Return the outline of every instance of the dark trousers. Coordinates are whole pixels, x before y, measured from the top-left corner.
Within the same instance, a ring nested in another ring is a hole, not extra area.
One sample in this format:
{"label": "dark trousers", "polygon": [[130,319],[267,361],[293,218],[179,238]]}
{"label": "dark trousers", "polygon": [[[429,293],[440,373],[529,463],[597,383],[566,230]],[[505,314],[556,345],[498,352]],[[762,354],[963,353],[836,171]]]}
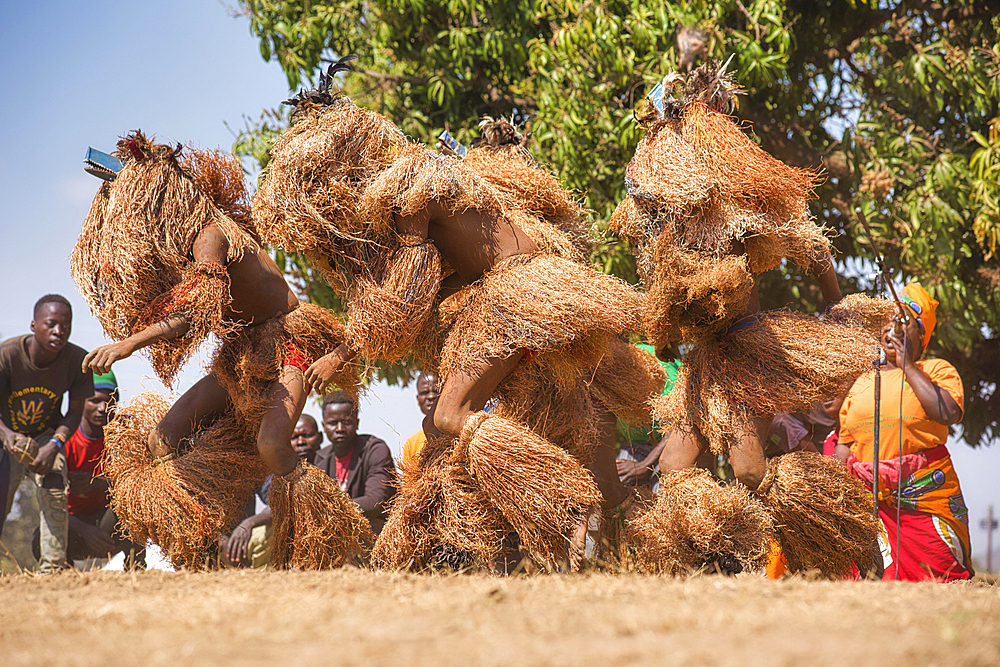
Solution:
{"label": "dark trousers", "polygon": [[[113,539],[113,550],[109,553],[97,553],[91,549],[83,537],[70,526],[68,535],[67,554],[67,561],[82,560],[89,558],[109,558],[119,552],[125,552],[125,569],[145,568],[145,546],[137,544],[123,537],[124,531],[112,509],[108,508],[85,514],[72,514],[73,517],[91,525],[98,526],[110,533]],[[39,542],[39,531],[35,530],[32,540],[32,547],[33,555],[38,559],[40,555]]]}
{"label": "dark trousers", "polygon": [[[0,497],[5,502],[8,496],[8,492],[10,481],[10,461],[8,452],[4,449],[0,447]],[[0,537],[2,537],[4,527],[6,519],[6,510],[0,513]]]}

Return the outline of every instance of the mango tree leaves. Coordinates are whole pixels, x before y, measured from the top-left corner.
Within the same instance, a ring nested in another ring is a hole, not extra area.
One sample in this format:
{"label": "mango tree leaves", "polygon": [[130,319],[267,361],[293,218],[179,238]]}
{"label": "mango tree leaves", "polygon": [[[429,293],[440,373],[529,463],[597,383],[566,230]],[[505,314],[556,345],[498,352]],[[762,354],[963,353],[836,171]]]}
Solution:
{"label": "mango tree leaves", "polygon": [[[965,439],[973,445],[995,438],[1000,405],[995,389],[1000,376],[1000,271],[996,258],[1000,227],[1000,23],[988,0],[903,0],[891,7],[866,0],[613,0],[599,4],[588,0],[438,0],[314,1],[240,0],[241,11],[260,40],[262,57],[279,61],[292,89],[308,84],[323,63],[354,52],[363,73],[346,76],[342,84],[355,100],[387,115],[415,139],[433,144],[443,128],[470,144],[481,115],[510,115],[529,122],[534,155],[588,202],[600,241],[592,260],[597,267],[635,282],[635,262],[628,247],[607,231],[607,219],[624,194],[623,173],[641,135],[631,111],[654,83],[683,61],[696,65],[705,57],[734,58],[730,66],[747,91],[737,113],[766,150],[793,166],[825,169],[829,177],[819,188],[811,212],[833,232],[847,282],[864,283],[866,277],[849,271],[871,257],[868,241],[853,219],[853,207],[864,205],[882,251],[898,280],[919,280],[941,301],[939,324],[930,352],[956,364],[966,383]],[[817,297],[814,281],[786,267],[761,276],[762,301],[766,307],[803,306]],[[267,116],[240,135],[237,148],[262,163],[280,117]],[[697,31],[698,40],[677,40],[685,28]]]}

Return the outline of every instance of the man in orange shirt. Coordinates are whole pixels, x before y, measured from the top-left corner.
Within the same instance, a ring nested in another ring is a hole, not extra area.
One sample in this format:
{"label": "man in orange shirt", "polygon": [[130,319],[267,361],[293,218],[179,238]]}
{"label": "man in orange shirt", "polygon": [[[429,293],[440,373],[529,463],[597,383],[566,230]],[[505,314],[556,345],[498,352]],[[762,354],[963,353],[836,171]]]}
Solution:
{"label": "man in orange shirt", "polygon": [[[426,416],[431,414],[439,396],[438,380],[435,373],[429,371],[420,373],[416,382],[417,396],[417,401],[422,413]],[[411,464],[415,465],[419,463],[421,452],[427,441],[426,435],[422,429],[405,441],[403,448],[403,453],[402,457],[404,464]]]}
{"label": "man in orange shirt", "polygon": [[[880,332],[886,361],[882,369],[879,423],[879,513],[885,528],[889,551],[883,579],[939,580],[968,579],[972,574],[967,508],[945,443],[951,426],[962,421],[964,392],[957,370],[943,359],[921,359],[935,324],[935,310],[938,304],[920,285],[911,282],[899,295],[909,311],[904,337],[895,332],[891,323]],[[841,407],[839,441],[834,454],[849,466],[851,471],[871,488],[874,474],[874,371],[858,378]]]}

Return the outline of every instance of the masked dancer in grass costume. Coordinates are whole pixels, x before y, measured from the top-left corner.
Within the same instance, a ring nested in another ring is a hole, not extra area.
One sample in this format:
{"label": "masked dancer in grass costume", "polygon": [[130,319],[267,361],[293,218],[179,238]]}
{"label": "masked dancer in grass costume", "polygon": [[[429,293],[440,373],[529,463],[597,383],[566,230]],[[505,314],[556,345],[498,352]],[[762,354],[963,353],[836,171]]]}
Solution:
{"label": "masked dancer in grass costume", "polygon": [[[199,568],[206,563],[206,548],[237,520],[255,486],[269,473],[274,475],[270,493],[275,535],[275,564],[279,567],[334,567],[362,549],[359,539],[372,539],[367,522],[333,480],[298,458],[289,441],[310,389],[302,374],[314,360],[328,353],[345,339],[343,324],[329,311],[299,301],[264,248],[250,218],[242,171],[237,160],[218,152],[190,150],[155,143],[136,130],[119,142],[116,156],[124,163],[116,178],[101,185],[71,258],[74,279],[113,343],[93,350],[83,361],[83,368],[106,373],[114,362],[145,348],[157,375],[169,386],[186,358],[212,332],[220,341],[209,373],[169,407],[152,393],[118,409],[118,417],[107,427],[107,471],[113,482],[114,508],[136,541],[154,540],[176,564]],[[357,387],[347,368],[331,379],[348,388]]]}
{"label": "masked dancer in grass costume", "polygon": [[[856,377],[870,368],[878,328],[891,314],[891,302],[875,302],[858,294],[842,299],[827,237],[811,218],[807,206],[818,174],[787,166],[760,149],[726,111],[736,106],[737,84],[716,61],[697,68],[687,80],[677,72],[666,76],[636,117],[647,129],[626,172],[627,197],[612,215],[612,228],[637,247],[638,264],[648,292],[643,324],[661,358],[670,358],[680,342],[690,346],[674,389],[655,404],[654,414],[669,437],[660,460],[666,490],[657,507],[676,507],[686,492],[704,496],[707,487],[688,476],[673,478],[667,471],[688,469],[706,449],[728,455],[737,479],[761,498],[774,517],[778,541],[785,546],[791,570],[817,568],[832,576],[871,563],[874,523],[862,488],[819,455],[793,454],[766,463],[763,442],[774,413],[806,408],[815,401],[844,393]],[[776,267],[786,257],[816,276],[828,310],[820,316],[784,311],[761,312],[756,275]],[[736,568],[759,566],[765,556],[769,526],[754,494],[744,494],[726,513],[746,501],[747,512],[761,517],[751,549],[717,543],[715,556],[742,554],[729,564]],[[672,530],[679,524],[651,514],[645,521],[646,537]],[[691,536],[676,534],[669,539],[688,540]]]}
{"label": "masked dancer in grass costume", "polygon": [[[548,567],[568,559],[567,536],[598,503],[611,514],[632,502],[617,477],[606,432],[613,436],[616,412],[649,421],[642,399],[662,386],[662,375],[651,355],[641,356],[620,337],[638,327],[639,295],[621,281],[598,273],[581,261],[587,256],[589,237],[579,205],[518,146],[506,141],[487,142],[463,157],[431,151],[407,138],[391,121],[330,90],[330,77],[347,67],[345,58],[323,76],[319,90],[303,92],[293,100],[292,126],[273,146],[272,158],[254,203],[254,216],[263,237],[275,246],[304,253],[348,303],[347,341],[307,370],[306,379],[321,389],[355,360],[394,362],[410,354],[439,375],[442,390],[434,411],[423,421],[428,440],[420,466],[404,470],[405,483],[372,555],[378,566],[420,568],[438,563],[485,568],[496,560],[506,535],[514,531],[533,561]],[[483,410],[492,398],[497,406],[488,413]]]}

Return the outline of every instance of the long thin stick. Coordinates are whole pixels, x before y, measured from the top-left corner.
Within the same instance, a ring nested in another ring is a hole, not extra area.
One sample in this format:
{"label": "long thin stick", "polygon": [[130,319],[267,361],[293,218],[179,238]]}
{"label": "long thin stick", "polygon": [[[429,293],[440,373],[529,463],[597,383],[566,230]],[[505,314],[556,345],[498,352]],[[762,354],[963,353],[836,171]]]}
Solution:
{"label": "long thin stick", "polygon": [[897,459],[897,482],[896,505],[896,520],[895,561],[894,580],[899,581],[900,557],[899,551],[902,490],[902,467],[903,445],[903,398],[906,381],[905,375],[907,364],[906,356],[908,352],[908,346],[907,327],[903,327],[903,343],[902,358],[897,351],[897,357],[902,374],[900,393],[899,421],[897,427],[899,435]]}
{"label": "long thin stick", "polygon": [[[874,392],[873,455],[873,511],[875,518],[879,519],[879,489],[880,477],[879,472],[880,450],[880,418],[881,376],[880,372],[881,358],[875,364]],[[888,286],[904,320],[906,315],[896,293],[886,266],[881,255],[876,248],[873,237],[862,209],[857,206],[856,213],[864,229],[879,268],[882,274],[884,283]]]}
{"label": "long thin stick", "polygon": [[874,417],[873,432],[874,442],[873,459],[874,469],[872,490],[873,496],[874,515],[877,520],[879,517],[879,488],[880,482],[879,471],[880,449],[880,407],[881,387],[880,360],[875,362],[874,393]]}
{"label": "long thin stick", "polygon": [[858,206],[855,211],[858,218],[862,224],[879,268],[883,275],[885,281],[900,312],[903,322],[906,322],[908,318],[907,314],[903,307],[902,303],[899,299],[892,283],[890,275],[881,255],[875,246],[874,239],[862,209]]}

